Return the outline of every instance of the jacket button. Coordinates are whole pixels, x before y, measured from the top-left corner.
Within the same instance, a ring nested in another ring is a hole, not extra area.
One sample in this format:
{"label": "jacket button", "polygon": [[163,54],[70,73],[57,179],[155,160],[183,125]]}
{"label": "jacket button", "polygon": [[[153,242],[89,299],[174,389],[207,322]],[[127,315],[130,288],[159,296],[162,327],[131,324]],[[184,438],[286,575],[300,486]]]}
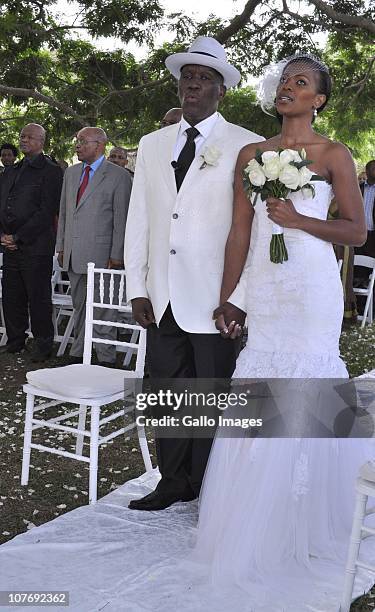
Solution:
{"label": "jacket button", "polygon": [[173,248],[172,250],[171,248],[170,253],[172,255],[176,254],[176,252]]}
{"label": "jacket button", "polygon": [[178,218],[178,214],[176,213],[175,212],[172,216],[173,219],[177,219]]}

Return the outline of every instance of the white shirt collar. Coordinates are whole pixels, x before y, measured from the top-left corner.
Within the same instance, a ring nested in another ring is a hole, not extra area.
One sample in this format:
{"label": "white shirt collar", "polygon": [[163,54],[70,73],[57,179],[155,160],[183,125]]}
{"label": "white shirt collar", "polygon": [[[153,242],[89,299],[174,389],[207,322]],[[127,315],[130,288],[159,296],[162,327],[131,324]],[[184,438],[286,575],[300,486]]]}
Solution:
{"label": "white shirt collar", "polygon": [[[218,112],[216,112],[211,115],[194,126],[198,129],[201,135],[206,139],[207,139],[211,131],[219,116]],[[180,133],[185,132],[188,128],[192,127],[185,119],[183,116],[180,122]]]}

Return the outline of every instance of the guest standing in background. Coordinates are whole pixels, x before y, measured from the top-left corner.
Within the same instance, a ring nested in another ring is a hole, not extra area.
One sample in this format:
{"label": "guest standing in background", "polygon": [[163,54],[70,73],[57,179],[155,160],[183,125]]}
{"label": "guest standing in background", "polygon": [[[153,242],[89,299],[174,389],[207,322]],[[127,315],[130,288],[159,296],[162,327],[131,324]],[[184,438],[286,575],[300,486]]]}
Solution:
{"label": "guest standing in background", "polygon": [[[105,157],[107,138],[106,133],[99,127],[85,127],[77,133],[76,150],[80,163],[71,166],[65,171],[60,207],[56,247],[60,264],[69,275],[74,312],[74,339],[70,353],[75,361],[82,361],[84,342],[87,275],[87,263],[94,262],[97,267],[119,269],[123,268],[123,250],[125,227],[132,182],[129,174],[125,169],[107,161]],[[96,351],[99,361],[103,365],[113,365],[116,359],[116,351],[113,345],[97,344]],[[102,338],[116,339],[116,328],[101,325],[96,331]],[[113,313],[107,311],[99,313],[97,317],[113,321]]]}
{"label": "guest standing in background", "polygon": [[9,143],[3,143],[0,148],[0,158],[3,166],[0,169],[0,173],[4,172],[5,168],[9,166],[13,166],[15,163],[18,156],[18,150],[13,144]]}
{"label": "guest standing in background", "polygon": [[168,110],[162,119],[160,123],[160,128],[162,128],[173,125],[179,123],[182,117],[182,108],[181,108],[175,107],[177,108],[172,108]]}
{"label": "guest standing in background", "polygon": [[52,267],[55,242],[53,223],[58,210],[62,183],[62,169],[52,162],[43,152],[46,133],[41,125],[30,123],[23,128],[20,135],[20,148],[24,156],[22,161],[7,167],[0,180],[0,225],[1,243],[4,252],[2,285],[4,314],[8,339],[7,345],[1,348],[1,352],[18,353],[24,349],[30,316],[31,329],[34,339],[32,361],[45,361],[51,354],[54,333],[52,319],[51,286]]}

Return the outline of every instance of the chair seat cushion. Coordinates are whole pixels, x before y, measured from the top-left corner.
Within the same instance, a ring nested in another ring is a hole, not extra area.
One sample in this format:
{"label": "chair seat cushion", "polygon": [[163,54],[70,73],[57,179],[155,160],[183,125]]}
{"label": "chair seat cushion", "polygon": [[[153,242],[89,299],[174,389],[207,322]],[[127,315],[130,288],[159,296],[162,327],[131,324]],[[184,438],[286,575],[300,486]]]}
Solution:
{"label": "chair seat cushion", "polygon": [[52,368],[46,368],[28,372],[26,376],[29,383],[39,389],[66,396],[67,397],[87,399],[111,395],[123,391],[128,372],[122,370],[109,368],[102,366],[82,364],[73,364],[64,367]]}

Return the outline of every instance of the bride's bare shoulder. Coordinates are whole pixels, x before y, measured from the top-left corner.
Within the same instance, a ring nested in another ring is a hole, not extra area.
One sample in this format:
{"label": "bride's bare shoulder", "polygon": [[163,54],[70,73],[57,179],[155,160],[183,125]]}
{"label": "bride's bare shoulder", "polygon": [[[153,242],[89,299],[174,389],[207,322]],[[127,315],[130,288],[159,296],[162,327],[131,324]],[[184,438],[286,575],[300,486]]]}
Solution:
{"label": "bride's bare shoulder", "polygon": [[334,141],[324,137],[322,137],[323,146],[322,151],[321,157],[326,161],[327,165],[335,165],[344,163],[348,164],[354,164],[353,160],[352,155],[350,151],[342,142]]}
{"label": "bride's bare shoulder", "polygon": [[275,137],[262,141],[254,143],[250,143],[246,145],[240,150],[239,157],[242,161],[248,161],[255,157],[257,149],[262,152],[270,150],[277,150],[279,143],[279,136],[275,136]]}

